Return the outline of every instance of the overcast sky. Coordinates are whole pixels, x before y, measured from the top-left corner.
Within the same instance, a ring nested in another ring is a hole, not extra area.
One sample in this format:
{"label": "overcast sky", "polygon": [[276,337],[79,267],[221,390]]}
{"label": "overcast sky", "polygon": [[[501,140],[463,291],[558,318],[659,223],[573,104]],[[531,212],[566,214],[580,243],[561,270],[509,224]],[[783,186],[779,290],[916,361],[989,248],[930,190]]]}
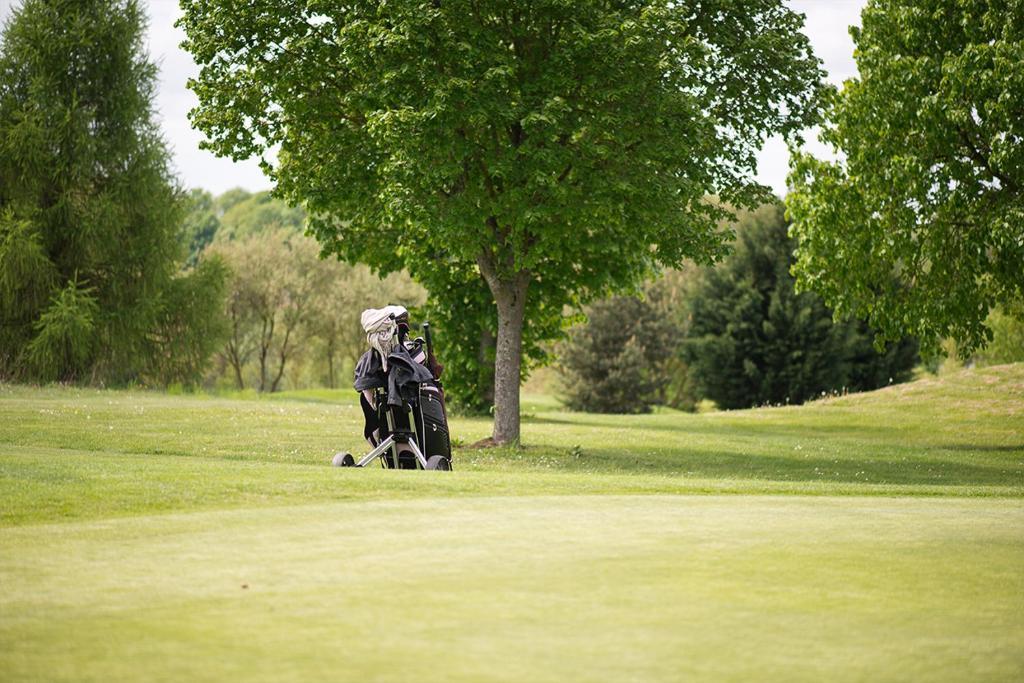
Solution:
{"label": "overcast sky", "polygon": [[[184,83],[199,71],[189,54],[179,48],[184,33],[173,26],[180,12],[177,0],[144,0],[150,17],[148,39],[149,53],[160,65],[160,82],[155,106],[166,138],[173,149],[175,170],[186,187],[201,187],[217,194],[236,186],[252,191],[269,188],[269,184],[255,161],[233,162],[199,149],[200,134],[190,127],[186,114],[198,101]],[[852,58],[853,46],[847,26],[859,23],[859,14],[866,0],[786,0],[791,7],[807,15],[806,32],[818,57],[823,60],[831,82],[838,84],[857,72]],[[758,179],[780,195],[784,194],[788,160],[788,153],[781,139],[771,139],[760,152]],[[4,18],[20,0],[0,0],[0,18]],[[823,153],[822,147],[808,140],[815,152]]]}

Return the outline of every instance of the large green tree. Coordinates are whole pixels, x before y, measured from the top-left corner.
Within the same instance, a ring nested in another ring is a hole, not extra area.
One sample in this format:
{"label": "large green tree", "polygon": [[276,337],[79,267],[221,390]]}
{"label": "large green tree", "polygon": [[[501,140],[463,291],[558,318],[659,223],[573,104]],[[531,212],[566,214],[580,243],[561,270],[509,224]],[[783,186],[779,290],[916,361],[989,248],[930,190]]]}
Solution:
{"label": "large green tree", "polygon": [[991,334],[984,321],[994,305],[1024,301],[1024,1],[1010,0],[870,0],[862,14],[862,28],[851,28],[859,76],[848,81],[833,102],[822,138],[841,153],[841,161],[825,162],[803,153],[793,156],[787,205],[800,246],[796,269],[800,286],[819,292],[838,314],[862,316],[887,340],[912,332],[933,350],[941,337],[954,337],[963,356],[984,345]]}
{"label": "large green tree", "polygon": [[582,4],[573,0],[396,0],[263,0],[242,4],[226,0],[183,0],[186,45],[202,68],[192,86],[201,101],[191,118],[214,151],[237,158],[260,156],[278,146],[278,164],[265,163],[284,198],[307,205],[313,230],[326,250],[388,270],[404,267],[421,282],[439,273],[478,274],[495,305],[495,442],[519,439],[519,391],[524,322],[534,300],[547,312],[637,283],[657,263],[673,265],[689,258],[707,262],[719,254],[725,238],[715,229],[721,210],[705,199],[710,192],[741,206],[763,196],[764,189],[751,181],[758,148],[769,134],[793,135],[815,119],[820,67],[800,29],[803,19],[778,0],[639,0]]}
{"label": "large green tree", "polygon": [[157,71],[144,50],[144,15],[135,0],[25,0],[6,20],[0,45],[0,375],[29,378],[111,382],[132,380],[195,381],[210,345],[206,339],[181,339],[181,328],[197,321],[211,335],[218,326],[207,317],[220,312],[205,303],[218,297],[224,274],[214,263],[183,276],[180,228],[182,197],[169,170],[169,155],[153,117],[152,104]]}

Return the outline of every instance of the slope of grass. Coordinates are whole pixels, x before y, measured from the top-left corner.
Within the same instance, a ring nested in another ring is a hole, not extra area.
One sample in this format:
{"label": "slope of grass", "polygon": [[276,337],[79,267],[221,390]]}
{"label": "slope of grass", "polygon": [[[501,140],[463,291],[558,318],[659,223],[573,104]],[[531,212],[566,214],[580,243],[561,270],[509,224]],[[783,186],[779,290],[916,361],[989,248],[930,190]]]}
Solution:
{"label": "slope of grass", "polygon": [[[1024,365],[990,368],[797,407],[692,415],[663,411],[645,417],[568,414],[546,397],[527,397],[523,450],[458,448],[453,474],[329,468],[335,450],[360,451],[361,415],[350,392],[301,392],[268,398],[175,396],[143,392],[0,386],[0,680],[494,681],[824,680],[1021,680],[1024,670]],[[487,420],[455,419],[451,429],[463,445],[488,434]]]}

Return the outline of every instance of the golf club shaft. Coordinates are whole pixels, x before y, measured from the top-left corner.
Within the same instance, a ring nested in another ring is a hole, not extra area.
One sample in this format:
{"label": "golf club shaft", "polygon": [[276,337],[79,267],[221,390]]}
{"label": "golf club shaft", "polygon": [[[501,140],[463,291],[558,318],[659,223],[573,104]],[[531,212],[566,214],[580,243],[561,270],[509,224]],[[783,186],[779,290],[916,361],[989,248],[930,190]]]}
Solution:
{"label": "golf club shaft", "polygon": [[423,331],[428,353],[428,357],[433,357],[433,350],[432,339],[429,322],[423,322],[422,327]]}

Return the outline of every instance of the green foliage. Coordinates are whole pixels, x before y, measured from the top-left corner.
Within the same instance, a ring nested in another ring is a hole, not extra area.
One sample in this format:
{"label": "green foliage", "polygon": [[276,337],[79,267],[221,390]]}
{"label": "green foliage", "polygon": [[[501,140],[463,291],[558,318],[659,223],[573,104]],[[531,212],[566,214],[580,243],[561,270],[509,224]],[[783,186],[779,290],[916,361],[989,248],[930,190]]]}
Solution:
{"label": "green foliage", "polygon": [[587,323],[574,328],[560,350],[559,361],[563,373],[567,404],[573,410],[602,413],[648,413],[652,405],[662,402],[671,377],[667,363],[674,354],[676,329],[654,304],[634,296],[616,296],[597,302],[587,308]]}
{"label": "green foliage", "polygon": [[841,356],[840,385],[844,391],[867,391],[890,384],[905,382],[912,377],[913,370],[921,360],[918,340],[907,336],[895,342],[886,343],[880,352],[875,340],[875,333],[864,321],[852,319],[833,323],[833,334],[840,338]]}
{"label": "green foliage", "polygon": [[870,0],[862,14],[863,28],[853,30],[859,76],[848,81],[832,105],[822,139],[844,155],[841,162],[824,162],[802,153],[793,157],[787,206],[800,242],[796,270],[799,286],[818,292],[838,314],[865,317],[882,338],[892,340],[909,333],[918,336],[929,352],[937,350],[940,339],[952,337],[965,358],[992,338],[984,320],[994,305],[1024,301],[1024,115],[1024,4],[1017,1]]}
{"label": "green foliage", "polygon": [[253,194],[241,188],[234,188],[221,194],[214,199],[214,207],[218,216],[222,216],[237,204],[250,198]]}
{"label": "green foliage", "polygon": [[312,240],[280,231],[256,233],[245,239],[221,243],[212,253],[225,261],[232,274],[228,296],[229,337],[226,352],[227,359],[234,371],[238,389],[244,388],[243,370],[251,357],[256,365],[256,387],[259,392],[276,391],[280,386],[288,361],[293,358],[309,320],[313,297],[326,283],[325,272],[320,267],[316,245]]}
{"label": "green foliage", "polygon": [[226,207],[220,218],[221,226],[217,233],[217,238],[223,240],[244,239],[249,236],[277,230],[299,234],[304,231],[306,220],[306,215],[303,209],[290,206],[282,200],[273,198],[269,192],[259,192],[242,198],[239,190],[229,191],[222,205]]}
{"label": "green foliage", "polygon": [[995,308],[988,316],[986,323],[993,332],[992,340],[985,349],[975,354],[974,361],[982,365],[992,365],[1010,363],[1024,362],[1024,305],[1019,305],[1015,307]]}
{"label": "green foliage", "polygon": [[316,241],[287,229],[258,228],[242,239],[216,240],[206,254],[223,260],[231,271],[226,299],[227,337],[221,353],[224,368],[239,390],[251,385],[261,392],[275,392],[287,386],[301,385],[293,371],[304,366],[316,368],[306,383],[323,383],[329,386],[350,385],[350,377],[338,382],[343,367],[350,370],[367,347],[359,316],[364,309],[392,303],[413,306],[423,303],[423,291],[404,274],[396,272],[383,280],[373,275],[366,266],[352,266],[333,259],[321,259]]}
{"label": "green foliage", "polygon": [[684,350],[690,371],[701,396],[712,399],[722,408],[741,408],[765,404],[800,403],[826,392],[871,389],[908,378],[916,360],[916,343],[905,339],[891,346],[881,355],[872,348],[870,331],[860,322],[833,323],[832,314],[814,292],[796,293],[790,271],[795,243],[788,235],[781,205],[771,204],[743,216],[737,227],[738,239],[734,253],[718,267],[705,272],[690,301],[688,338]]}
{"label": "green foliage", "polygon": [[227,337],[228,325],[223,310],[229,271],[224,262],[214,256],[203,259],[185,275],[174,279],[163,292],[157,323],[151,336],[155,346],[148,374],[155,383],[162,385],[179,384],[193,387],[200,383],[214,353],[220,350]]}
{"label": "green foliage", "polygon": [[220,220],[217,215],[213,197],[209,192],[199,189],[191,189],[187,196],[186,210],[181,235],[181,241],[188,254],[187,263],[194,266],[198,261],[201,252],[212,242],[220,227]]}
{"label": "green foliage", "polygon": [[189,285],[177,282],[182,245],[179,234],[182,199],[169,170],[169,154],[151,114],[157,69],[145,53],[143,35],[144,16],[136,0],[27,0],[7,18],[0,43],[0,339],[0,376],[39,379],[57,378],[122,383],[153,373],[152,361],[177,353],[176,339],[162,337],[156,332],[165,320],[182,313],[164,308],[181,302],[180,291]]}
{"label": "green foliage", "polygon": [[185,225],[212,225],[203,258],[222,259],[229,267],[225,312],[226,334],[219,339],[218,367],[206,379],[215,383],[229,379],[236,388],[252,386],[268,391],[316,385],[349,386],[350,378],[346,376],[367,346],[359,319],[362,310],[392,302],[414,307],[423,304],[425,292],[402,271],[380,279],[365,265],[349,265],[332,258],[318,259],[316,242],[303,236],[305,210],[293,207],[265,192],[252,194],[236,188],[214,198],[201,191],[193,191],[192,211]]}
{"label": "green foliage", "polygon": [[459,362],[476,358],[483,332],[496,325],[496,440],[518,440],[518,399],[524,319],[541,311],[533,329],[543,333],[565,304],[577,305],[639,283],[656,263],[678,264],[687,258],[708,262],[719,254],[727,238],[715,229],[723,209],[704,200],[712,192],[739,206],[764,198],[766,190],[750,180],[763,138],[776,133],[791,137],[816,119],[820,69],[800,28],[803,20],[777,0],[713,0],[696,5],[655,0],[610,4],[513,0],[422,2],[259,2],[242,5],[226,0],[186,0],[180,25],[201,71],[191,85],[200,99],[191,121],[207,135],[206,148],[234,158],[261,156],[279,146],[278,164],[271,168],[281,195],[310,209],[312,230],[327,250],[387,272],[403,268],[434,292],[438,281],[473,284],[467,316],[485,308],[472,272],[485,281],[498,311],[479,318]]}
{"label": "green foliage", "polygon": [[36,334],[26,349],[28,364],[36,369],[40,378],[45,379],[74,380],[96,344],[95,329],[99,311],[93,288],[81,286],[77,280],[71,280],[56,295],[33,326]]}
{"label": "green foliage", "polygon": [[[438,358],[445,366],[444,382],[447,402],[458,411],[468,414],[488,414],[494,407],[494,376],[498,320],[493,294],[476,268],[461,269],[450,263],[448,271],[435,265],[435,270],[421,274],[421,280],[431,294],[423,310],[423,317],[432,323],[438,348]],[[551,303],[551,298],[533,297],[527,301],[522,346],[522,352],[526,361],[521,368],[521,378],[525,381],[531,370],[549,360],[548,342],[561,336],[567,323],[561,308]]]}
{"label": "green foliage", "polygon": [[314,293],[308,328],[312,338],[307,361],[311,360],[314,353],[323,361],[317,379],[327,387],[351,386],[352,374],[341,376],[343,372],[351,373],[360,357],[368,348],[360,317],[363,310],[393,303],[413,309],[423,304],[427,293],[404,272],[392,273],[383,278],[376,277],[364,264],[351,265],[332,258],[319,261],[315,267],[324,271],[324,285]]}
{"label": "green foliage", "polygon": [[31,221],[17,218],[10,206],[0,212],[0,318],[3,322],[0,326],[0,375],[16,366],[19,353],[32,338],[33,314],[43,309],[47,303],[57,279],[56,267],[49,259],[39,231]]}
{"label": "green foliage", "polygon": [[689,302],[702,277],[703,269],[693,264],[687,264],[680,268],[664,270],[652,280],[645,284],[644,291],[647,298],[655,307],[658,313],[673,327],[676,338],[672,344],[674,353],[664,362],[664,371],[668,379],[658,403],[677,409],[693,413],[701,398],[698,394],[696,383],[682,354],[678,353],[681,339],[685,337],[690,327],[688,311]]}

